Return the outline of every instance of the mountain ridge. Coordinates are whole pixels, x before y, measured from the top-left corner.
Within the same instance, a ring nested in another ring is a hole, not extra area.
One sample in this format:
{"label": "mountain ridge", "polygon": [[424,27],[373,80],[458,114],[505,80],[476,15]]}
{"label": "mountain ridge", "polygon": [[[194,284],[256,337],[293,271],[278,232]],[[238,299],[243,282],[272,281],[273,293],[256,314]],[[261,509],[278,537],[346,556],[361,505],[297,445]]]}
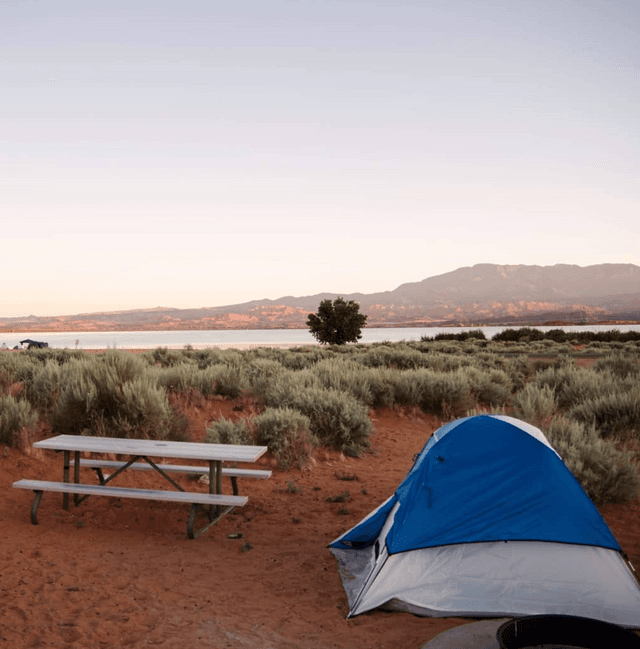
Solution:
{"label": "mountain ridge", "polygon": [[84,331],[218,329],[305,328],[308,314],[317,311],[320,301],[339,297],[358,302],[362,313],[368,314],[367,326],[381,327],[512,324],[538,324],[561,321],[568,324],[624,321],[640,321],[640,267],[633,264],[602,264],[583,267],[569,264],[557,264],[553,266],[477,264],[415,282],[403,283],[394,290],[366,294],[362,293],[342,294],[326,292],[305,296],[287,296],[216,307],[183,308],[161,307],[59,316],[0,317],[0,330],[59,331]]}

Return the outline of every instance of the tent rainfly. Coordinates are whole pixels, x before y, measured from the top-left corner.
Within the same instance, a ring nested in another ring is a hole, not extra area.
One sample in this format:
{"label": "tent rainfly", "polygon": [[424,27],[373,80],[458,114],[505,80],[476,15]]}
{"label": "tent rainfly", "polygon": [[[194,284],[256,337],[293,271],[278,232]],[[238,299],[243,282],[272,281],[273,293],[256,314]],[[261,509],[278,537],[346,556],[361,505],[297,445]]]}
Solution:
{"label": "tent rainfly", "polygon": [[597,619],[627,627],[640,627],[640,584],[636,573],[597,509],[540,430],[529,424],[507,416],[481,415],[460,419],[444,425],[433,434],[393,496],[328,546],[338,561],[342,582],[348,598],[350,617],[378,608],[403,611],[425,616],[517,617],[526,615],[563,614]]}

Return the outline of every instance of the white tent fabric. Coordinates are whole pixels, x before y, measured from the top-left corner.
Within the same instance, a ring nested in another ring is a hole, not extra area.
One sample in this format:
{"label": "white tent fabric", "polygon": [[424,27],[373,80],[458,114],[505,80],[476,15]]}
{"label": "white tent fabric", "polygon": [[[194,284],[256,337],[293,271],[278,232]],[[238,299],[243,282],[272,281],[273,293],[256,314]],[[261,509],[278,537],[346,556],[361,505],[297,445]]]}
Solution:
{"label": "white tent fabric", "polygon": [[519,615],[553,614],[576,615],[632,627],[640,625],[640,590],[621,555],[613,550],[598,547],[517,541],[467,544],[429,548],[389,556],[385,549],[379,556],[369,586],[355,604],[351,616],[379,607],[435,617],[454,616],[511,616],[516,609]]}

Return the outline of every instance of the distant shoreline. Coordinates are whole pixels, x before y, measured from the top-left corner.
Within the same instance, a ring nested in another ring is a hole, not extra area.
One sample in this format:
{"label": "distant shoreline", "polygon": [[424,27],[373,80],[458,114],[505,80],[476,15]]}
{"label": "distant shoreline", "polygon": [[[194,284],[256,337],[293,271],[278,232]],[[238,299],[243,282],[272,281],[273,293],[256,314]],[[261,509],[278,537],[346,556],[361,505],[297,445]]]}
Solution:
{"label": "distant shoreline", "polygon": [[[115,328],[101,327],[95,328],[69,327],[30,327],[20,326],[4,327],[0,326],[0,334],[21,333],[27,331],[37,334],[58,333],[115,333],[138,332],[209,331],[214,332],[247,331],[296,331],[307,330],[307,326],[297,327],[269,328],[260,327],[218,328],[188,328],[173,327],[161,328],[155,327],[145,328],[143,323],[126,328],[121,327]],[[495,323],[475,323],[471,324],[461,323],[418,323],[414,322],[377,324],[373,323],[364,328],[372,329],[413,328],[435,329],[440,328],[457,328],[474,329],[490,327],[512,328],[516,329],[526,327],[552,327],[556,328],[571,327],[610,326],[614,328],[618,326],[633,326],[640,325],[640,320],[619,320],[602,320],[590,322],[550,321],[535,323],[530,322],[512,323],[499,322]]]}

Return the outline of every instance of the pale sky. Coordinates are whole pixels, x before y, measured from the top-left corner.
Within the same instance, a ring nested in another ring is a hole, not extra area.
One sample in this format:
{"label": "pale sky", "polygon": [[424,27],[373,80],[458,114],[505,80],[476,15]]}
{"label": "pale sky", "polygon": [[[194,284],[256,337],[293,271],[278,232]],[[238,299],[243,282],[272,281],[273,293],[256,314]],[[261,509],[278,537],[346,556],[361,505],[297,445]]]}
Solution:
{"label": "pale sky", "polygon": [[559,264],[640,263],[640,2],[634,0],[229,0],[0,0],[0,257],[4,279],[0,300],[0,316],[55,315],[154,307],[209,307],[291,295],[372,293],[479,263],[552,265]]}

